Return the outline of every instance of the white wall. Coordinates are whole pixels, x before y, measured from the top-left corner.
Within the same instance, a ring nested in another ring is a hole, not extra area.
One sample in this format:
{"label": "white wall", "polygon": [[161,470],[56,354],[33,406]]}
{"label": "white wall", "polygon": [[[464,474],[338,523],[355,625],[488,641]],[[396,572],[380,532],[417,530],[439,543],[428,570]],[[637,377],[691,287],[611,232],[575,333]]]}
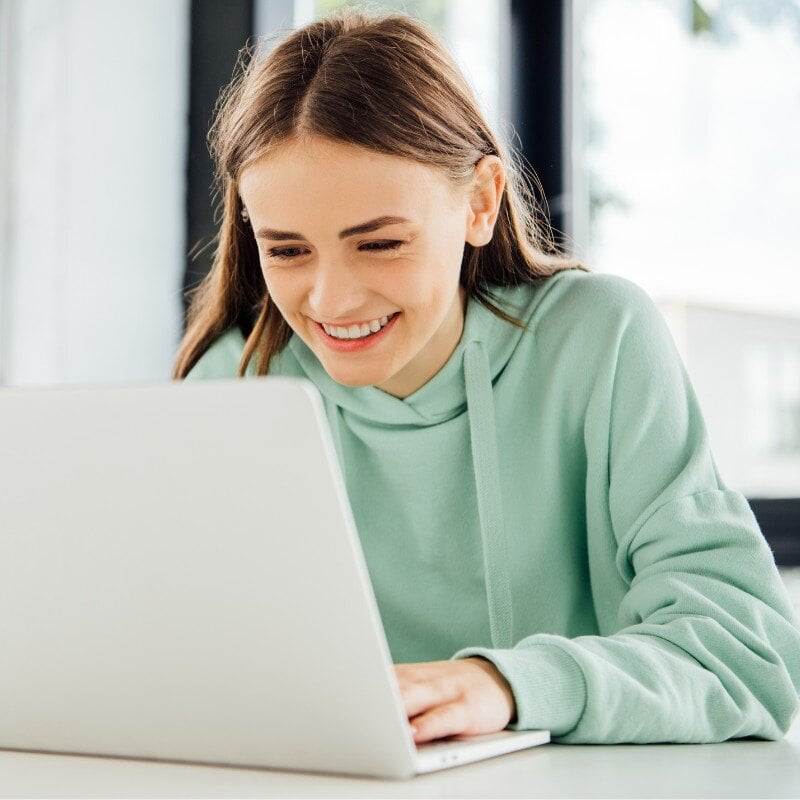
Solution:
{"label": "white wall", "polygon": [[0,75],[7,119],[1,124],[0,189],[5,219],[0,255],[0,382],[7,385],[166,380],[180,333],[180,293],[185,249],[184,210],[189,48],[189,0],[114,2],[103,0],[2,0],[0,22],[6,29],[0,39],[9,45]]}

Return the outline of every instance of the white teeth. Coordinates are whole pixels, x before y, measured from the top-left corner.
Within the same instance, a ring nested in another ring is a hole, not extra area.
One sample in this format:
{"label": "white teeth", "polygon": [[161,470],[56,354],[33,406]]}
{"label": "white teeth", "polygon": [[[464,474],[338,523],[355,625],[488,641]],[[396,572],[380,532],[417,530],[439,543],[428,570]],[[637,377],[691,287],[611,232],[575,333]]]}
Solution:
{"label": "white teeth", "polygon": [[321,325],[327,334],[336,338],[345,339],[351,339],[362,338],[376,332],[388,323],[389,317],[385,316],[378,319],[372,320],[367,323],[359,325],[352,325],[348,327],[331,326],[324,324]]}

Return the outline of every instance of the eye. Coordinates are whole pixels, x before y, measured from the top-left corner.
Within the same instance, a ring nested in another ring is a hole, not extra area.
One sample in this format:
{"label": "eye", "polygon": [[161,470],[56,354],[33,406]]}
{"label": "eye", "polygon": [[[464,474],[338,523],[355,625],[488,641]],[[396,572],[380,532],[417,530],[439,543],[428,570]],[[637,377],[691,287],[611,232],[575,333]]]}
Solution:
{"label": "eye", "polygon": [[369,242],[364,244],[363,247],[368,250],[390,250],[397,249],[404,242],[396,240],[391,241],[381,242]]}
{"label": "eye", "polygon": [[290,260],[296,256],[291,252],[302,250],[302,248],[296,247],[288,247],[286,248],[272,248],[267,251],[267,255],[271,258]]}
{"label": "eye", "polygon": [[[267,255],[271,258],[282,260],[290,260],[296,258],[298,254],[304,250],[304,248],[296,247],[272,248],[267,251]],[[385,251],[397,249],[404,243],[399,240],[390,240],[392,241],[374,242],[368,242],[361,245],[361,249],[368,251]]]}

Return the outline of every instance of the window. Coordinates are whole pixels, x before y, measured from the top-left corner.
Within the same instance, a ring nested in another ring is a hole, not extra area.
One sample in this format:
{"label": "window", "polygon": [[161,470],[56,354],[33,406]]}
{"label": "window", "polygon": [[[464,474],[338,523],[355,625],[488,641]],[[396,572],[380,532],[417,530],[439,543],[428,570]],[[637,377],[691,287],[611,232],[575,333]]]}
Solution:
{"label": "window", "polygon": [[789,0],[575,0],[573,37],[573,235],[580,254],[595,269],[626,276],[647,290],[661,308],[671,328],[703,408],[715,457],[725,482],[751,497],[800,497],[800,276],[796,255],[800,248],[800,157],[800,3]]}

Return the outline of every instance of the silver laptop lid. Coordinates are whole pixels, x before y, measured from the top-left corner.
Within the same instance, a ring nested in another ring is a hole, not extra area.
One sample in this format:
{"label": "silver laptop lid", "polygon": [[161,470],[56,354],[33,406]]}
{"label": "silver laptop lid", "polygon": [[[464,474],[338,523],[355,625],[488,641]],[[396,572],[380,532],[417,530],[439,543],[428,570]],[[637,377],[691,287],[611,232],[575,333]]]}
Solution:
{"label": "silver laptop lid", "polygon": [[0,747],[207,761],[236,764],[402,776],[412,773],[414,752],[385,639],[317,389],[307,380],[275,377],[242,381],[207,381],[134,387],[0,390]]}

